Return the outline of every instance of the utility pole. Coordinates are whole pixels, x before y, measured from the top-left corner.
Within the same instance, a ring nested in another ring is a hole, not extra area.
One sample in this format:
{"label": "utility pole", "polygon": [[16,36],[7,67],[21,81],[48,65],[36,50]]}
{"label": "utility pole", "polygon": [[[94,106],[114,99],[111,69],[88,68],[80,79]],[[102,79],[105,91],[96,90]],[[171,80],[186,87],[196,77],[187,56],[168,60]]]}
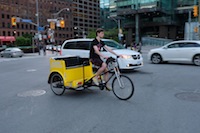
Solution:
{"label": "utility pole", "polygon": [[188,40],[191,40],[191,33],[194,33],[192,32],[193,30],[191,28],[191,11],[189,11],[188,18],[188,25],[189,23],[188,30]]}
{"label": "utility pole", "polygon": [[[137,45],[139,42],[139,16],[138,11],[135,16],[135,24],[136,22],[135,29],[135,41]],[[138,0],[137,0],[136,7],[137,12],[139,8],[138,5]]]}
{"label": "utility pole", "polygon": [[38,0],[36,0],[36,11],[37,23],[37,28],[38,38],[39,36],[39,24],[40,26],[39,21],[39,11]]}
{"label": "utility pole", "polygon": [[[198,0],[198,29],[200,29],[200,0]],[[200,30],[198,30],[199,36],[200,39]]]}

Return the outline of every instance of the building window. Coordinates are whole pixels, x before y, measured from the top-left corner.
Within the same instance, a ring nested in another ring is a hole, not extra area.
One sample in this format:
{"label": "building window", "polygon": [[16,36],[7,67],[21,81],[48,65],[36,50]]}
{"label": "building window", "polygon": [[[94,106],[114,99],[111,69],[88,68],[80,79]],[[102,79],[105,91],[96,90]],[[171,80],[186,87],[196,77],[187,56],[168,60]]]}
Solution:
{"label": "building window", "polygon": [[2,18],[5,18],[5,16],[6,15],[2,14]]}
{"label": "building window", "polygon": [[4,30],[3,32],[3,36],[6,36],[6,34]]}
{"label": "building window", "polygon": [[2,27],[5,28],[5,22],[2,22]]}

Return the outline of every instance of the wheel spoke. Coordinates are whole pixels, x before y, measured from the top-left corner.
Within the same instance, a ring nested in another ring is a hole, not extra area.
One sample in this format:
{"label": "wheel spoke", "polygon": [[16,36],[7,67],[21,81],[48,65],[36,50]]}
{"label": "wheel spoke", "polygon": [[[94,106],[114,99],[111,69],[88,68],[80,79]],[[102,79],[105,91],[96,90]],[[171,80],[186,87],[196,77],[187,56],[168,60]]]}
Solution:
{"label": "wheel spoke", "polygon": [[194,64],[200,66],[200,56],[195,56],[194,60]]}
{"label": "wheel spoke", "polygon": [[155,54],[155,55],[152,56],[152,62],[156,64],[160,63],[161,61],[162,60],[160,55]]}
{"label": "wheel spoke", "polygon": [[[134,92],[134,87],[132,81],[126,76],[122,75],[121,74],[119,79],[121,80],[116,79],[118,78],[116,76],[115,79],[114,79],[112,84],[113,92],[115,95],[117,97],[122,100],[126,100],[132,97],[132,96]],[[120,85],[121,83],[121,87]]]}
{"label": "wheel spoke", "polygon": [[65,90],[64,83],[62,77],[58,74],[54,74],[51,78],[50,87],[51,85],[51,90],[57,95],[62,95],[63,94]]}

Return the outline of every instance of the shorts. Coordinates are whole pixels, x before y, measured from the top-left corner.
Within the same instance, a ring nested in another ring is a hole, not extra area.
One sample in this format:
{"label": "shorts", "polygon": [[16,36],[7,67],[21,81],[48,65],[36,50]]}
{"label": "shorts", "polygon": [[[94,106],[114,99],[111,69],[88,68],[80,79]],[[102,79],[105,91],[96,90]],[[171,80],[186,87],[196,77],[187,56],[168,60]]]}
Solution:
{"label": "shorts", "polygon": [[97,58],[93,59],[91,59],[92,64],[93,64],[97,66],[101,67],[103,62],[101,59]]}

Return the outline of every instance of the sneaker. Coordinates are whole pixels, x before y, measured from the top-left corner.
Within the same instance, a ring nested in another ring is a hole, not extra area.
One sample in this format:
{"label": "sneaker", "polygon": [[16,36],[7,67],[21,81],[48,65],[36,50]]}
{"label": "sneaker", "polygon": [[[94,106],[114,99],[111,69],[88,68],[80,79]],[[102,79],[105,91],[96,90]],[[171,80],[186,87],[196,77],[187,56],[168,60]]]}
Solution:
{"label": "sneaker", "polygon": [[94,76],[93,81],[95,85],[99,85],[99,83],[97,77],[95,77]]}

